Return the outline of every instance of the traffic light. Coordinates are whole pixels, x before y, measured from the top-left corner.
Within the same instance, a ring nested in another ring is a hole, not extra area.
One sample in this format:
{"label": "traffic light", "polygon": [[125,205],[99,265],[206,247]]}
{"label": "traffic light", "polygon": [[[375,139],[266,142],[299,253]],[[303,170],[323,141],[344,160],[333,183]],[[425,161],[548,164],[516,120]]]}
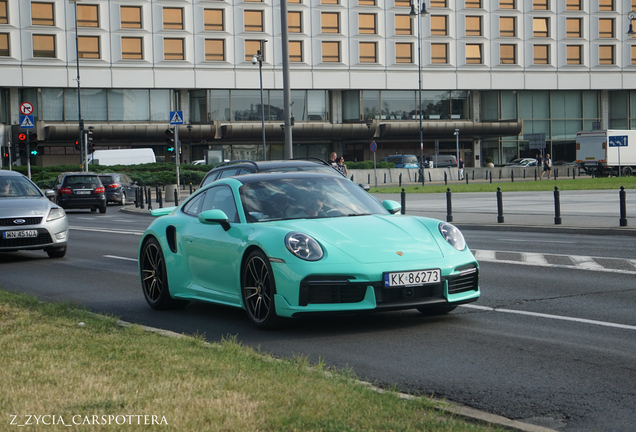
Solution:
{"label": "traffic light", "polygon": [[28,132],[29,143],[30,147],[30,155],[33,156],[37,156],[38,152],[37,147],[38,147],[37,134],[36,132]]}
{"label": "traffic light", "polygon": [[91,153],[94,151],[93,132],[90,128],[89,129],[86,136],[87,142],[88,151]]}
{"label": "traffic light", "polygon": [[18,135],[19,143],[20,144],[26,144],[27,135],[25,133],[21,133]]}
{"label": "traffic light", "polygon": [[169,128],[165,130],[166,140],[166,144],[167,142],[166,150],[172,154],[175,150],[174,129],[175,128]]}

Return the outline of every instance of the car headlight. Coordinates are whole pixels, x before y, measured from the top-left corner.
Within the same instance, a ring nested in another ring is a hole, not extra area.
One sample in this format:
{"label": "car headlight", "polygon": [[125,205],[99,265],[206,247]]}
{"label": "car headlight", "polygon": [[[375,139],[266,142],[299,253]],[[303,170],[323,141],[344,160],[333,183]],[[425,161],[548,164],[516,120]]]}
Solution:
{"label": "car headlight", "polygon": [[320,244],[310,236],[299,232],[289,232],[285,238],[285,245],[294,255],[301,259],[309,261],[316,261],[321,259],[324,254]]}
{"label": "car headlight", "polygon": [[451,224],[445,222],[441,222],[438,227],[441,234],[448,243],[458,250],[463,251],[466,247],[466,243],[464,238],[462,234],[458,228]]}
{"label": "car headlight", "polygon": [[65,213],[63,209],[59,207],[52,207],[46,220],[48,222],[61,218],[65,216]]}

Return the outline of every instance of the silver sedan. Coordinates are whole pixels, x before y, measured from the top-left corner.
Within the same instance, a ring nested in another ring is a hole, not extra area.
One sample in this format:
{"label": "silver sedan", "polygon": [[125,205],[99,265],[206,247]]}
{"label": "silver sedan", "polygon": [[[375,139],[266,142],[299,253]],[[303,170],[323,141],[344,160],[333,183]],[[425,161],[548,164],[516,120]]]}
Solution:
{"label": "silver sedan", "polygon": [[68,242],[68,223],[65,211],[60,207],[52,203],[42,191],[30,180],[26,176],[14,171],[0,171],[0,252],[5,252],[21,250],[43,250],[52,258],[60,258],[65,256]]}

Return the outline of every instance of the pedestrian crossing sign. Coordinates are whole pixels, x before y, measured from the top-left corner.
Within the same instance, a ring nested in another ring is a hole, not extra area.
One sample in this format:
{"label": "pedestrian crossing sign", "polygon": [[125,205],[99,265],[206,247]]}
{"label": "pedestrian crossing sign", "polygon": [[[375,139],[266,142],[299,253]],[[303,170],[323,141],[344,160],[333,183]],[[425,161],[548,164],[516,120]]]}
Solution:
{"label": "pedestrian crossing sign", "polygon": [[170,123],[171,125],[178,124],[184,124],[182,111],[171,111],[170,114]]}
{"label": "pedestrian crossing sign", "polygon": [[21,115],[20,118],[20,127],[23,129],[27,129],[34,128],[34,119],[33,115]]}

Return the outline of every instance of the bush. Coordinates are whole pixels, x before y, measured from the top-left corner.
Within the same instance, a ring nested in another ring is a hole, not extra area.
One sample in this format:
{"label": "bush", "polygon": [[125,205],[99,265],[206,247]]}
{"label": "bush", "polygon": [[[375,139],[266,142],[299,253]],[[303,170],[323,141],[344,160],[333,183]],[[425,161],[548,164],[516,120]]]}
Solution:
{"label": "bush", "polygon": [[[348,169],[373,169],[374,165],[372,159],[367,161],[355,162],[344,162]],[[395,164],[383,161],[379,161],[375,164],[377,168],[395,168]]]}

